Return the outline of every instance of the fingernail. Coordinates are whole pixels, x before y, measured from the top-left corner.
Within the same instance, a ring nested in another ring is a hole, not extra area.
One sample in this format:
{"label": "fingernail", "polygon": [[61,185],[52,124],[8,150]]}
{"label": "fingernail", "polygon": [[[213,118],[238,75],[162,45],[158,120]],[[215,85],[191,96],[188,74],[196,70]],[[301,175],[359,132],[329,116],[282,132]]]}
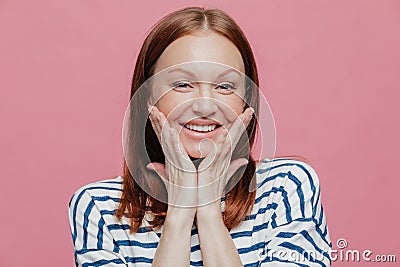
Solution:
{"label": "fingernail", "polygon": [[250,107],[251,113],[255,114],[254,113],[255,111],[253,107]]}

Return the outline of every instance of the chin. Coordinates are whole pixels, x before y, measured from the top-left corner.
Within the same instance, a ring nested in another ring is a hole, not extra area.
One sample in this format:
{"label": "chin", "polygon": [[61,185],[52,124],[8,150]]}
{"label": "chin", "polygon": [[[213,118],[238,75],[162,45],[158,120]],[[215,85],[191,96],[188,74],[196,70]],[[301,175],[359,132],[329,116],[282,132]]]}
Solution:
{"label": "chin", "polygon": [[211,151],[212,147],[201,147],[206,150],[200,152],[199,145],[200,147],[199,143],[195,143],[188,146],[186,146],[184,145],[186,152],[189,156],[192,159],[196,159],[205,158],[208,154]]}
{"label": "chin", "polygon": [[205,157],[205,155],[202,155],[200,151],[197,149],[188,149],[190,150],[186,150],[186,152],[192,160],[193,159],[197,159]]}

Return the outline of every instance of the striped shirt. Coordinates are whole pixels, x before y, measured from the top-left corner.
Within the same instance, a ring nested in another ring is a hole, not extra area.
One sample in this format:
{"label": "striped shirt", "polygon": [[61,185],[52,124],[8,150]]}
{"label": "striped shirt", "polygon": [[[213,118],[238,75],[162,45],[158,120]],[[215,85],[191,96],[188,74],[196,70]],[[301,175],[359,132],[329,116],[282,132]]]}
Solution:
{"label": "striped shirt", "polygon": [[[256,172],[257,185],[255,202],[251,215],[244,220],[241,224],[230,231],[230,235],[236,247],[241,260],[244,266],[275,266],[331,266],[331,243],[321,200],[319,181],[317,174],[311,166],[303,162],[291,159],[281,158],[271,160],[265,160],[258,165]],[[76,191],[69,203],[69,216],[70,226],[75,252],[75,266],[127,266],[134,267],[151,266],[162,233],[163,227],[154,230],[146,229],[149,223],[144,219],[138,233],[129,234],[129,221],[126,217],[119,221],[113,215],[119,203],[122,185],[122,176],[89,184]],[[203,266],[198,234],[195,224],[193,224],[191,234],[190,266]],[[224,198],[221,198],[221,210],[225,207]]]}

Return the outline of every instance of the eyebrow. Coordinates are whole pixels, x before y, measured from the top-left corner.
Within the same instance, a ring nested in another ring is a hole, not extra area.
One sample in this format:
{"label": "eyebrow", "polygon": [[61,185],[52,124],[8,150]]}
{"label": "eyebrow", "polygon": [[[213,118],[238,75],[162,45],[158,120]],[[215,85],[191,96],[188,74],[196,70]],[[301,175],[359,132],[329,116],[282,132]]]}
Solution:
{"label": "eyebrow", "polygon": [[[195,74],[192,72],[191,71],[180,68],[176,68],[176,69],[171,70],[167,73],[177,72],[181,72],[193,77],[195,77]],[[231,72],[233,72],[240,76],[242,75],[241,73],[234,69],[228,69],[217,76],[217,78],[219,78]]]}

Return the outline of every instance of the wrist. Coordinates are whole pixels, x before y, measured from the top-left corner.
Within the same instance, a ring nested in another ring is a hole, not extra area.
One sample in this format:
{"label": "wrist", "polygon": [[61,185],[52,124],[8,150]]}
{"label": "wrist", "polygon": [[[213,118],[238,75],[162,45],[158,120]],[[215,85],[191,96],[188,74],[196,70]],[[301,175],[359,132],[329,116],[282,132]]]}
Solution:
{"label": "wrist", "polygon": [[196,215],[197,221],[205,222],[210,221],[215,222],[215,220],[223,220],[221,205],[220,200],[219,200],[209,203],[209,204],[197,207],[197,210]]}
{"label": "wrist", "polygon": [[165,223],[168,224],[175,225],[181,227],[190,226],[190,228],[193,224],[194,218],[196,213],[196,209],[194,208],[187,208],[179,207],[169,206],[167,212],[165,220]]}

